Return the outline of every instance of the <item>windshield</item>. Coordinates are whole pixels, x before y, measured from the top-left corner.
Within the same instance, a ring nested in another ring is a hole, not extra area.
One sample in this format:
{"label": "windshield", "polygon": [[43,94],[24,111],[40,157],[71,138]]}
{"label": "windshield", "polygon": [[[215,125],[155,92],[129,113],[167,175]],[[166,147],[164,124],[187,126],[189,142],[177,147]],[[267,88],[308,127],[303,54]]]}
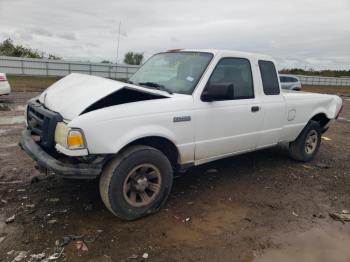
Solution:
{"label": "windshield", "polygon": [[129,82],[138,85],[144,86],[148,88],[153,88],[163,90],[172,93],[192,94],[195,87],[211,59],[213,55],[209,53],[195,52],[169,52],[167,53],[162,53],[152,56],[129,80]]}

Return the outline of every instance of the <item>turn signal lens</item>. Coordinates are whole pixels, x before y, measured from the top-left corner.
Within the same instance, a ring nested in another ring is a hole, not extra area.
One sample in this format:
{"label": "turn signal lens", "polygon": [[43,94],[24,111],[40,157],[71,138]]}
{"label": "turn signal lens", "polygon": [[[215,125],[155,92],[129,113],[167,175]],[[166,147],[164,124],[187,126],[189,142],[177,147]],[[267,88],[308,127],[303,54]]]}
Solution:
{"label": "turn signal lens", "polygon": [[83,131],[76,128],[72,128],[68,127],[66,123],[62,122],[59,122],[56,127],[55,134],[55,142],[65,148],[74,150],[75,149],[82,149],[86,148],[85,140],[84,138]]}
{"label": "turn signal lens", "polygon": [[83,134],[78,130],[71,130],[68,135],[67,140],[67,145],[69,149],[81,149],[85,148],[85,144]]}

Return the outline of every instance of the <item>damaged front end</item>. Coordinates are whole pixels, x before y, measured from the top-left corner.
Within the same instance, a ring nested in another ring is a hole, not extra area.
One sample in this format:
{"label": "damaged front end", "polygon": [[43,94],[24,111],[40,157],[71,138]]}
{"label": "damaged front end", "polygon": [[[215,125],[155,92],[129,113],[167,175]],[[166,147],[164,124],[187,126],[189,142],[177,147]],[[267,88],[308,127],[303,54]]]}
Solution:
{"label": "damaged front end", "polygon": [[[109,158],[109,154],[97,155],[89,154],[87,143],[84,134],[84,130],[70,126],[69,122],[79,116],[100,109],[122,104],[158,99],[167,98],[167,96],[150,89],[129,86],[124,83],[98,77],[74,74],[66,77],[56,83],[43,93],[39,98],[35,98],[29,101],[26,112],[27,130],[23,131],[20,144],[27,154],[37,162],[40,167],[50,170],[57,174],[69,178],[92,179],[99,176],[105,163]],[[88,88],[87,83],[96,82],[96,86]],[[88,89],[83,90],[82,86]],[[67,86],[71,88],[68,91]]]}
{"label": "damaged front end", "polygon": [[74,159],[55,154],[42,148],[33,138],[30,130],[25,130],[22,132],[20,144],[22,148],[31,158],[37,162],[39,167],[48,170],[52,171],[56,174],[63,176],[61,177],[76,179],[94,179],[98,177],[102,171],[103,164],[106,162],[105,158],[100,158],[98,163],[95,158],[95,162],[85,163]]}
{"label": "damaged front end", "polygon": [[165,98],[167,97],[161,95],[142,91],[133,89],[126,87],[123,88],[113,93],[97,101],[90,106],[85,109],[81,114],[81,115],[99,109],[117,105],[135,102],[139,102],[141,101],[159,99]]}
{"label": "damaged front end", "polygon": [[60,114],[47,109],[36,99],[30,100],[26,111],[27,123],[27,129],[22,132],[20,144],[23,150],[25,150],[28,155],[37,162],[40,169],[44,169],[52,171],[57,174],[67,178],[92,179],[96,178],[101,173],[103,165],[107,161],[106,156],[104,156],[69,157],[56,151],[55,148],[55,135],[57,124],[62,123],[63,119]]}
{"label": "damaged front end", "polygon": [[52,85],[40,95],[39,99],[40,103],[53,112],[58,112],[65,120],[72,120],[82,114],[106,107],[122,104],[148,100],[153,99],[165,98],[170,97],[166,92],[158,90],[143,87],[100,77],[80,74],[72,74],[63,78]]}
{"label": "damaged front end", "polygon": [[83,179],[92,178],[96,178],[102,171],[103,166],[109,158],[108,154],[99,155],[89,154],[87,143],[83,130],[69,125],[70,121],[84,114],[104,108],[122,104],[131,103],[155,99],[167,98],[157,91],[135,86],[128,86],[128,84],[108,79],[92,76],[73,74],[62,79],[54,84],[41,94],[39,98],[35,98],[29,101],[26,112],[27,128],[22,134],[20,144],[27,154],[37,162],[39,166],[52,171],[67,178],[79,178]]}

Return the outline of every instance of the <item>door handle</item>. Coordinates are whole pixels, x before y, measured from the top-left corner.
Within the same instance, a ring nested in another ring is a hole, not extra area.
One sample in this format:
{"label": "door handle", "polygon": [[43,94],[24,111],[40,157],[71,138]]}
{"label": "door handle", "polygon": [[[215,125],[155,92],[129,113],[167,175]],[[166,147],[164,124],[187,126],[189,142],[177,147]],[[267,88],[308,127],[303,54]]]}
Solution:
{"label": "door handle", "polygon": [[254,112],[252,113],[257,112],[261,109],[260,108],[259,106],[252,106],[251,108],[251,112]]}

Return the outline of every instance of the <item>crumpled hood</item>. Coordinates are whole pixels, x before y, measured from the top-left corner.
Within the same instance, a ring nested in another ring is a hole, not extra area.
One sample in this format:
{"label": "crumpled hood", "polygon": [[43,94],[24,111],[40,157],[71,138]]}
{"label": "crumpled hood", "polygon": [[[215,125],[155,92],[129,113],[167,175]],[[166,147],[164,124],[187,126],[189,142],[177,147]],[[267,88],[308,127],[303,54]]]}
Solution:
{"label": "crumpled hood", "polygon": [[86,108],[105,97],[123,88],[127,88],[139,91],[145,93],[160,95],[166,97],[170,96],[165,92],[157,90],[153,90],[113,80],[95,76],[73,73],[63,78],[52,85],[40,95],[39,100],[47,108],[60,114],[64,119],[71,120],[81,114]]}

